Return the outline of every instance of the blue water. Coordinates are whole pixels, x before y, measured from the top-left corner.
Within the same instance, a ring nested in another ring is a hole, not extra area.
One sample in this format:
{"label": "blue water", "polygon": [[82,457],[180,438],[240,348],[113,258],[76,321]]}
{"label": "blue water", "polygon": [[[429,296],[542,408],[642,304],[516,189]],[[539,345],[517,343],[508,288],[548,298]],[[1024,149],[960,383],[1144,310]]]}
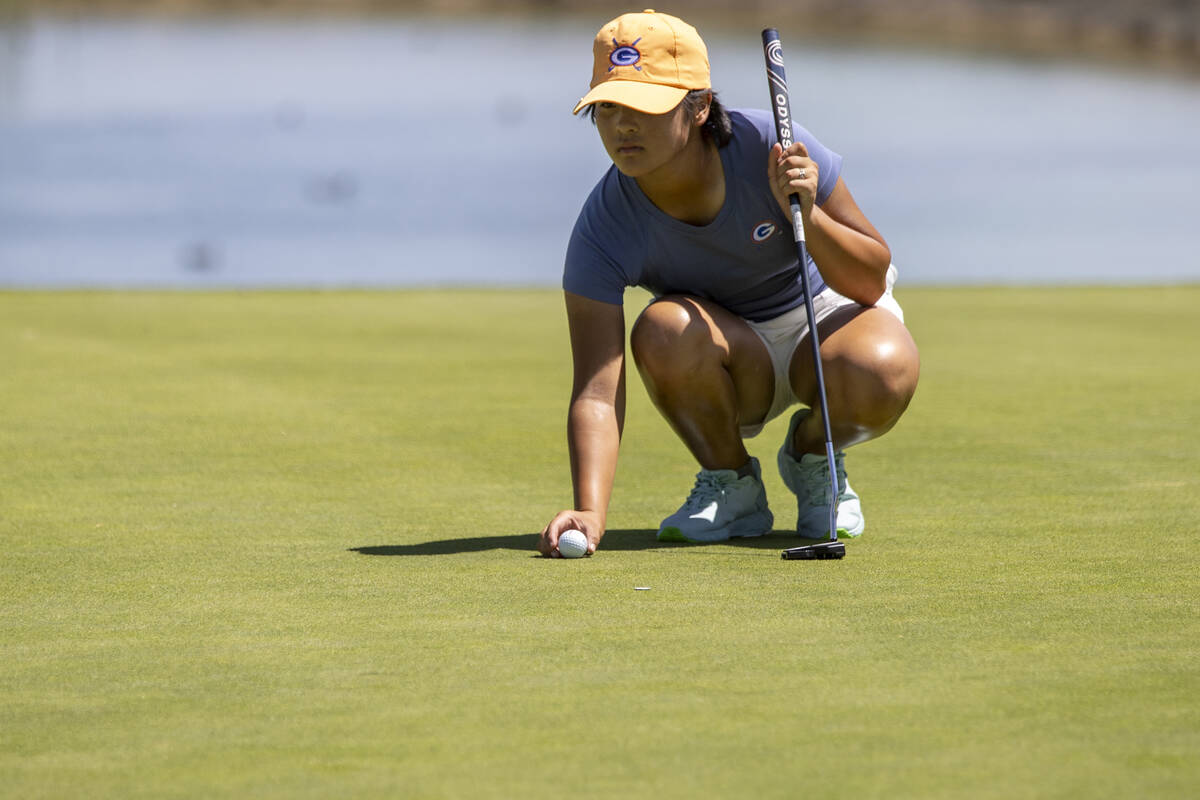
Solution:
{"label": "blue water", "polygon": [[[591,126],[568,113],[590,78],[590,41],[600,20],[206,21],[66,21],[39,18],[0,25],[0,286],[255,286],[556,285],[568,234],[583,198],[609,163]],[[797,116],[846,160],[843,175],[860,204],[888,240],[905,284],[1152,283],[1200,280],[1200,252],[1192,236],[1200,214],[1200,82],[1077,65],[821,45],[791,35],[783,33]],[[767,94],[756,29],[725,26],[707,34],[715,83],[728,106],[764,106]]]}

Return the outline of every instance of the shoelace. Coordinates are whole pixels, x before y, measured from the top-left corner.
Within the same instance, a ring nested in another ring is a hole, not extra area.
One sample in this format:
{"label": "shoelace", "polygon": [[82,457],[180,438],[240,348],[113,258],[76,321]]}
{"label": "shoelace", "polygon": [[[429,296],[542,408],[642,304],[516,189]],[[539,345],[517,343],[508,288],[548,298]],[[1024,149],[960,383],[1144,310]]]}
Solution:
{"label": "shoelace", "polygon": [[718,476],[710,472],[703,471],[697,474],[696,483],[684,504],[690,510],[699,510],[705,508],[725,491],[725,485]]}
{"label": "shoelace", "polygon": [[[829,501],[830,480],[828,474],[827,462],[823,460],[819,463],[804,469],[809,473],[808,479],[802,483],[807,489],[807,496],[801,498],[806,505],[815,506],[827,505]],[[836,456],[837,466],[841,467],[841,458]],[[844,473],[844,469],[840,469],[838,473]]]}

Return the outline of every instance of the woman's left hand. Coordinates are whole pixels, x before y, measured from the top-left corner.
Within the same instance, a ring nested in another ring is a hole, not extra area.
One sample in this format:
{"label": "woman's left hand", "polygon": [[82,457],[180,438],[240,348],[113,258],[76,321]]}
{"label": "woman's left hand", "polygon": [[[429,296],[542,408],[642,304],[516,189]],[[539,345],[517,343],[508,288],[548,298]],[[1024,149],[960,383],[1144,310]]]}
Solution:
{"label": "woman's left hand", "polygon": [[819,177],[817,164],[808,155],[807,149],[802,142],[796,141],[785,151],[778,142],[772,148],[768,155],[768,164],[767,173],[772,192],[786,217],[791,218],[789,195],[798,194],[800,199],[802,213],[806,219],[811,212],[815,200]]}

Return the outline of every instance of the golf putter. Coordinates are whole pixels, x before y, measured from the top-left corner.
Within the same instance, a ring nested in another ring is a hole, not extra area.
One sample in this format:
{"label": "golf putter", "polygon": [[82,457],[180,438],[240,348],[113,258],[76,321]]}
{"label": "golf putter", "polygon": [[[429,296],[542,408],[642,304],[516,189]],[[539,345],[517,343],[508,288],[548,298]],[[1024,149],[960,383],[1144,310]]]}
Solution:
{"label": "golf putter", "polygon": [[[836,524],[837,502],[840,494],[837,480],[836,465],[820,351],[820,344],[807,265],[808,261],[800,200],[794,192],[789,198],[795,242],[797,247],[804,298],[815,370],[819,403],[824,429],[825,445],[832,491],[830,506],[829,525],[830,541],[783,550],[781,555],[784,560],[842,559],[846,553],[844,543],[838,541]],[[785,149],[793,143],[789,94],[780,40],[776,29],[768,28],[761,32],[775,124],[779,142]]]}

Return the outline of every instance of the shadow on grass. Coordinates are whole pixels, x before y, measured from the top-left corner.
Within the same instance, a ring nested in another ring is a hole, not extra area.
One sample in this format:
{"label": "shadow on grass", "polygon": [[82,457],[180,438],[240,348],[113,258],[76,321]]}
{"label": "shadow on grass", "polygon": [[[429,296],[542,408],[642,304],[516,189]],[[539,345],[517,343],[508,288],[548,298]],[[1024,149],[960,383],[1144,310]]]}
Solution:
{"label": "shadow on grass", "polygon": [[[347,551],[372,556],[436,556],[500,550],[524,551],[536,556],[539,533],[529,533],[438,540],[406,545],[381,545],[353,547]],[[662,550],[699,547],[704,545],[658,542],[655,537],[656,529],[638,529],[634,530],[608,530],[599,549],[607,551],[629,551]],[[776,550],[801,544],[810,544],[813,540],[802,539],[791,532],[774,531],[768,536],[752,538],[733,539],[719,544],[746,548]]]}

